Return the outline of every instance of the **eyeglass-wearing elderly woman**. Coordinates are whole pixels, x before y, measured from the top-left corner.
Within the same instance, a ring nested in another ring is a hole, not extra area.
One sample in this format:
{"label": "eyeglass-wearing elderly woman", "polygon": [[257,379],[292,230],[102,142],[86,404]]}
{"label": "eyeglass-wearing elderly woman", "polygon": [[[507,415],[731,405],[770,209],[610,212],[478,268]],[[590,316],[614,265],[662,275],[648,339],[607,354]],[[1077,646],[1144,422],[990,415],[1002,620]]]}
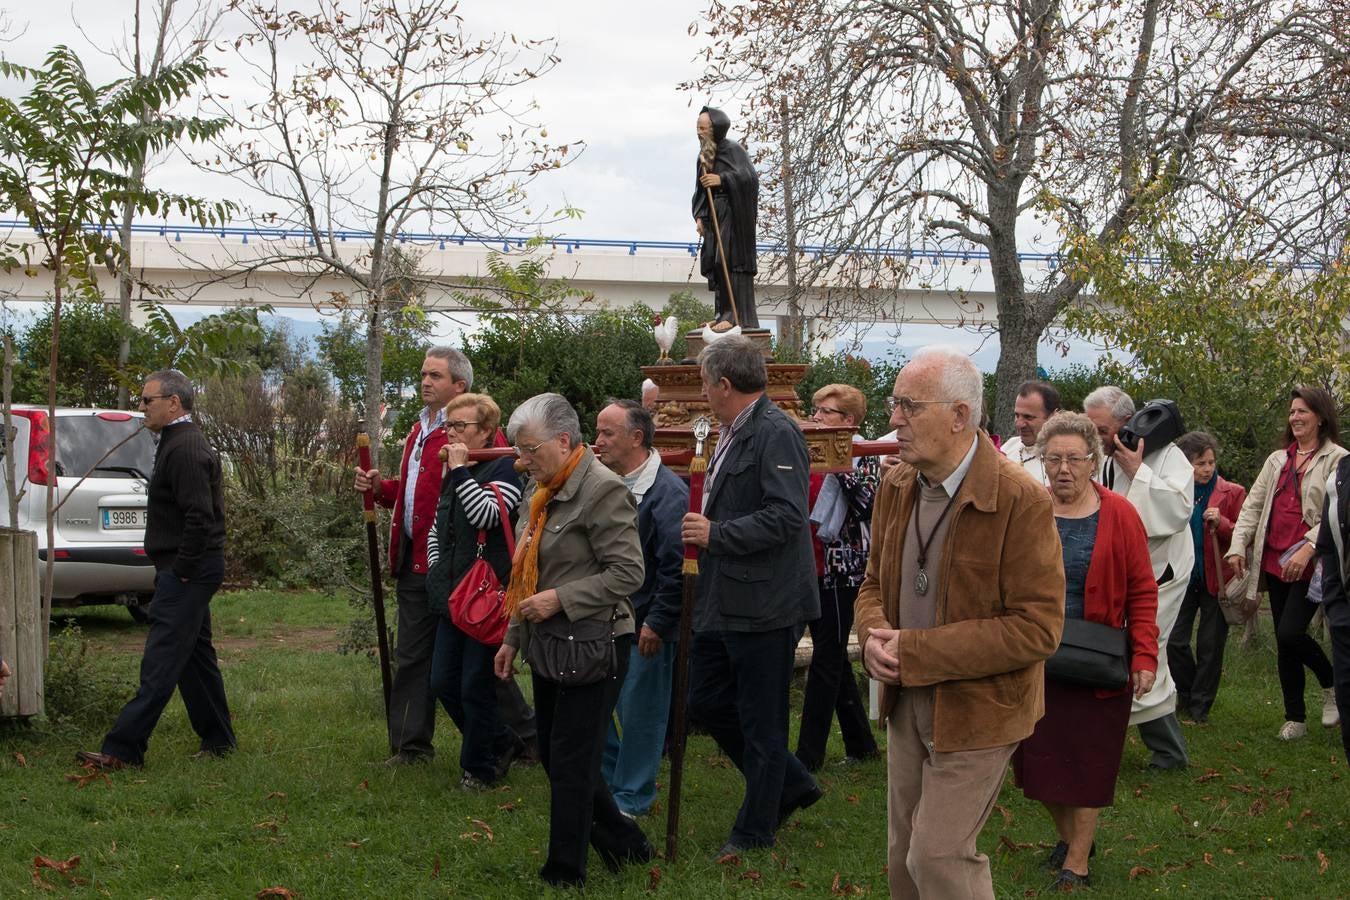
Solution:
{"label": "eyeglass-wearing elderly woman", "polygon": [[[1096,425],[1085,415],[1061,411],[1043,425],[1037,441],[1052,497],[1052,508],[1061,540],[1066,582],[1065,617],[1104,623],[1127,631],[1132,690],[1140,697],[1153,686],[1158,661],[1157,592],[1144,527],[1131,502],[1091,481],[1103,457]],[[1046,678],[1044,716],[1012,756],[1016,781],[1026,797],[1042,802],[1054,821],[1060,839],[1045,863],[1056,874],[1053,889],[1069,889],[1090,884],[1088,864],[1100,808],[1112,805],[1131,707],[1131,689],[1109,690],[1062,683]]]}
{"label": "eyeglass-wearing elderly woman", "polygon": [[507,432],[531,478],[517,530],[517,549],[505,605],[514,611],[504,642],[495,659],[495,673],[503,680],[513,677],[516,652],[526,652],[533,628],[551,618],[614,620],[616,672],[594,684],[566,687],[531,667],[542,764],[548,774],[551,792],[549,847],[540,878],[553,885],[585,886],[588,842],[612,871],[629,862],[647,862],[655,853],[638,826],[619,811],[600,773],[607,730],[627,668],[633,636],[633,611],[627,598],[643,584],[644,568],[633,497],[620,478],[598,461],[582,440],[578,415],[564,397],[549,392],[528,399],[512,413]]}

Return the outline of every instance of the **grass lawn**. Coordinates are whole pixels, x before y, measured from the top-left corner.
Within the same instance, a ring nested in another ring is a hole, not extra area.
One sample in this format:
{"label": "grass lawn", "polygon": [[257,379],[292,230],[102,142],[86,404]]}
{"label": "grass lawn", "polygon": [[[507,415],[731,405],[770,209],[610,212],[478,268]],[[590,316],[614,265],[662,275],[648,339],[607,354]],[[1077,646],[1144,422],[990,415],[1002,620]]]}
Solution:
{"label": "grass lawn", "polygon": [[[178,699],[171,704],[152,740],[146,768],[81,782],[72,753],[97,746],[129,690],[73,724],[0,727],[0,896],[143,897],[252,897],[275,886],[305,897],[531,897],[552,894],[535,878],[547,840],[547,783],[538,767],[513,769],[504,787],[481,795],[456,790],[458,734],[442,714],[434,764],[394,772],[380,764],[387,755],[375,663],[336,652],[337,633],[350,614],[344,602],[318,595],[251,592],[224,594],[213,602],[215,627],[241,750],[225,759],[189,760],[197,745]],[[1098,894],[1114,897],[1197,896],[1333,897],[1350,895],[1350,782],[1336,731],[1318,726],[1311,689],[1309,738],[1286,745],[1274,737],[1282,722],[1268,619],[1260,646],[1230,649],[1224,686],[1208,727],[1186,726],[1194,764],[1183,774],[1146,773],[1146,751],[1131,732],[1113,809],[1103,812],[1092,873]],[[827,797],[781,830],[777,847],[725,865],[713,860],[739,805],[743,782],[706,736],[690,742],[679,859],[610,875],[592,854],[588,895],[603,897],[655,894],[674,897],[884,895],[885,762],[843,768],[828,762],[820,777]],[[998,896],[1034,896],[1049,880],[1037,866],[1054,839],[1048,817],[1008,782],[979,843],[992,858]],[[97,673],[134,679],[143,631],[119,608],[75,613]],[[665,807],[642,823],[655,846],[664,846]],[[58,862],[80,857],[68,874],[33,867],[39,855]]]}

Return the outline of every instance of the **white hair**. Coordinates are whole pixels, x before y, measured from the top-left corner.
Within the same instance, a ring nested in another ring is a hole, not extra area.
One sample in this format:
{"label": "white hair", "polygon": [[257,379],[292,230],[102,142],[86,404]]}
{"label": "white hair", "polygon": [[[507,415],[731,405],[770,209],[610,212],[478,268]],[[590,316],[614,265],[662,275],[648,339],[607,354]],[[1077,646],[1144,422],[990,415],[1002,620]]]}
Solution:
{"label": "white hair", "polygon": [[959,348],[951,345],[935,344],[922,347],[913,354],[909,363],[932,364],[938,368],[938,382],[941,399],[951,402],[962,402],[967,404],[970,410],[970,428],[977,431],[982,420],[984,389],[983,377],[978,368],[966,353]]}
{"label": "white hair", "polygon": [[1095,389],[1087,395],[1083,402],[1083,409],[1106,408],[1115,419],[1123,421],[1132,417],[1136,410],[1133,400],[1124,390],[1116,386],[1106,385]]}
{"label": "white hair", "polygon": [[555,393],[543,393],[530,398],[522,403],[513,411],[507,426],[508,440],[515,442],[518,434],[523,429],[531,430],[535,438],[548,439],[567,433],[572,449],[582,443],[579,419],[575,410],[565,398]]}

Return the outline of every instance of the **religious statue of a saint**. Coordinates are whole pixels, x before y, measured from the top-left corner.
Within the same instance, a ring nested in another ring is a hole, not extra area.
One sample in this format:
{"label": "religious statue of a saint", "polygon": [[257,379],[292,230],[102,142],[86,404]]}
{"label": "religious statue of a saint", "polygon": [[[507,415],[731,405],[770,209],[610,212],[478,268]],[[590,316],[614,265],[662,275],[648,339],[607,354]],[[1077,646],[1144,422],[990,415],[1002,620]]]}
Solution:
{"label": "religious statue of a saint", "polygon": [[697,133],[700,146],[692,208],[697,233],[702,237],[699,272],[708,279],[709,290],[714,292],[716,316],[708,326],[717,332],[724,332],[739,324],[744,329],[759,328],[754,299],[754,280],[757,270],[756,237],[759,178],[745,149],[738,143],[727,138],[731,120],[722,110],[704,106],[697,118]]}

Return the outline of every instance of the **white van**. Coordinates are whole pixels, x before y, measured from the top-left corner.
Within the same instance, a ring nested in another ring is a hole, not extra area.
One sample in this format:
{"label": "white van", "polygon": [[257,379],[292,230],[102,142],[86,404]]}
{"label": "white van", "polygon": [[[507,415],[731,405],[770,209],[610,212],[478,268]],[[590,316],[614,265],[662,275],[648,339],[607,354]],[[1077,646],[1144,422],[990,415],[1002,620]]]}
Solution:
{"label": "white van", "polygon": [[[145,621],[153,590],[154,568],[143,548],[147,511],[147,486],[154,460],[154,444],[139,412],[93,409],[57,408],[56,446],[53,450],[47,409],[26,405],[14,405],[11,424],[15,427],[15,477],[19,498],[18,527],[38,534],[40,569],[45,579],[47,484],[55,478],[57,513],[55,526],[53,608],[105,603],[125,605],[137,621]],[[8,526],[8,495],[0,467],[0,525]]]}

